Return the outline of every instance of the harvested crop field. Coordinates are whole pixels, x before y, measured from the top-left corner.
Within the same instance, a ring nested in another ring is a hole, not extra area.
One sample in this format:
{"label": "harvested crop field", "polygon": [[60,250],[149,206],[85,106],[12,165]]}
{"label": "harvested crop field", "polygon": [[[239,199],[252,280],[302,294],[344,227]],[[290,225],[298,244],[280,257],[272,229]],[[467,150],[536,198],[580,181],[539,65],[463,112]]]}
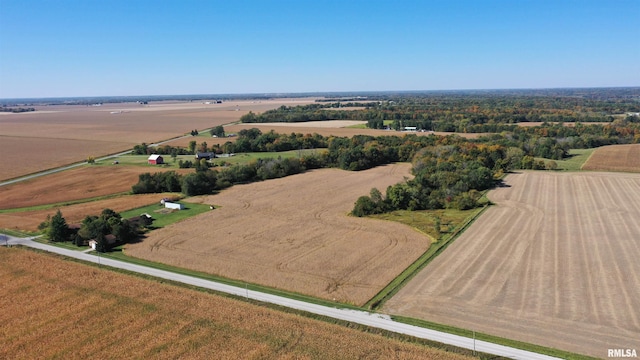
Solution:
{"label": "harvested crop field", "polygon": [[12,209],[87,199],[125,192],[130,192],[133,185],[137,183],[139,174],[147,172],[158,172],[172,170],[182,174],[195,171],[191,169],[167,169],[160,167],[148,166],[127,166],[117,165],[115,166],[85,166],[13,184],[0,187],[0,196],[3,200],[0,204],[0,209]]}
{"label": "harvested crop field", "polygon": [[35,172],[54,168],[77,162],[85,161],[88,157],[103,154],[115,153],[132,147],[129,143],[87,140],[28,137],[0,136],[0,176],[0,181],[14,178]]}
{"label": "harvested crop field", "polygon": [[329,169],[316,170],[289,177],[244,185],[237,185],[216,195],[201,198],[204,203],[214,204],[220,208],[153,232],[141,243],[127,245],[126,254],[132,256],[268,286],[311,295],[332,300],[362,304],[371,298],[425,251],[430,244],[429,239],[408,226],[397,223],[346,216],[359,196],[367,195],[372,187],[383,189],[410,176],[410,164],[400,163],[358,172]]}
{"label": "harvested crop field", "polygon": [[168,193],[164,194],[150,194],[124,195],[112,198],[70,205],[66,205],[45,209],[14,212],[0,213],[0,228],[14,230],[37,231],[38,225],[46,219],[47,215],[53,216],[58,209],[61,211],[68,224],[77,223],[81,222],[87,215],[99,215],[102,210],[108,208],[120,212],[152,204],[157,203],[164,197],[171,197],[179,195],[174,193]]}
{"label": "harvested crop field", "polygon": [[276,99],[259,101],[232,101],[219,104],[209,104],[185,102],[163,102],[146,105],[131,103],[106,104],[102,106],[37,106],[38,111],[14,114],[8,113],[0,117],[0,151],[5,154],[0,161],[0,180],[13,178],[67,164],[86,160],[89,155],[96,157],[130,149],[135,145],[143,142],[152,143],[181,136],[195,129],[199,130],[238,121],[240,117],[250,111],[259,112],[285,105],[294,105],[311,103],[314,99]]}
{"label": "harvested crop field", "polygon": [[468,358],[463,356],[380,336],[199,291],[178,287],[73,262],[49,255],[18,248],[0,248],[0,282],[4,285],[0,296],[0,335],[4,344],[0,347],[0,359],[58,358],[69,359],[147,358],[214,359],[258,358],[263,359],[314,358],[330,359],[367,358],[422,359],[451,360]]}
{"label": "harvested crop field", "polygon": [[490,191],[489,198],[498,205],[490,208],[462,235],[385,305],[385,312],[419,318],[578,353],[604,358],[609,348],[638,348],[640,344],[640,221],[640,175],[618,173],[571,173],[526,172],[507,175],[507,186]]}
{"label": "harvested crop field", "polygon": [[592,154],[582,168],[584,170],[607,171],[636,172],[640,172],[640,144],[632,144],[628,145],[613,145],[597,148]]}

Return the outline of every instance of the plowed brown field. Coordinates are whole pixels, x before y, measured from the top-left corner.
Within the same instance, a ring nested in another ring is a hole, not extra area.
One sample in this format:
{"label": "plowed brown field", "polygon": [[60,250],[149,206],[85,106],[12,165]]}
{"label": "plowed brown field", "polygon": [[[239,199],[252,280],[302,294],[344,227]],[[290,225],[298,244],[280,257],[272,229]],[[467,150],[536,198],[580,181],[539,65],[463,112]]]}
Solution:
{"label": "plowed brown field", "polygon": [[315,170],[303,174],[263,182],[234,186],[217,195],[201,198],[203,202],[220,206],[220,208],[153,232],[141,243],[128,245],[125,251],[128,255],[260,284],[335,300],[363,304],[372,297],[426,250],[430,240],[404,224],[346,216],[359,196],[367,195],[372,187],[383,189],[409,176],[411,164],[393,164],[359,172],[351,172],[334,169]]}
{"label": "plowed brown field", "polygon": [[[132,186],[137,183],[139,174],[147,172],[156,172],[168,170],[160,167],[130,166],[116,165],[118,166],[87,166],[73,169],[13,184],[0,187],[0,209],[12,209],[92,198],[131,191]],[[184,174],[195,171],[190,169],[168,169]]]}
{"label": "plowed brown field", "polygon": [[1,247],[0,252],[0,309],[0,336],[2,340],[0,359],[17,359],[55,358],[64,359],[157,359],[353,359],[372,358],[455,360],[467,357],[379,336],[210,294],[173,286],[63,260],[59,258],[22,249]]}
{"label": "plowed brown field", "polygon": [[314,99],[276,99],[259,101],[231,101],[220,104],[210,104],[182,102],[168,102],[154,103],[145,106],[133,103],[109,104],[100,107],[86,106],[53,106],[37,107],[40,111],[14,114],[5,112],[0,118],[0,159],[0,180],[5,180],[75,162],[84,161],[89,156],[99,156],[127,150],[142,142],[151,143],[176,137],[189,132],[194,129],[204,129],[236,121],[243,115],[251,111],[256,113],[286,105],[296,105],[312,103]]}
{"label": "plowed brown field", "polygon": [[567,173],[526,172],[510,175],[505,179],[508,186],[490,191],[489,198],[498,205],[490,208],[462,235],[385,305],[385,311],[456,326],[523,341],[604,358],[609,348],[638,348],[640,344],[640,217],[640,176],[620,173]]}
{"label": "plowed brown field", "polygon": [[614,145],[601,147],[595,150],[582,168],[584,170],[609,171],[636,172],[640,172],[640,144],[632,144],[628,145]]}

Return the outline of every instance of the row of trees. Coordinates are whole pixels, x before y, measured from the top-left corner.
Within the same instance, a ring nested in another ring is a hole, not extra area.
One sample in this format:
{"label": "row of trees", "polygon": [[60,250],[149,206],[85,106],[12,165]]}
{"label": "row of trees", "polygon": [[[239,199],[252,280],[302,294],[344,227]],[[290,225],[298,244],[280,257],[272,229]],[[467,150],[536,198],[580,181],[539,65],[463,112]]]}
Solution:
{"label": "row of trees", "polygon": [[258,159],[247,164],[238,164],[218,170],[212,170],[206,167],[198,167],[194,173],[180,175],[173,171],[150,174],[146,173],[139,175],[139,182],[132,187],[132,192],[137,194],[146,193],[181,192],[189,196],[208,194],[231,186],[235,184],[252,182],[282,177],[300,173],[308,169],[323,167],[325,157],[315,154],[308,154],[303,157],[295,158]]}
{"label": "row of trees", "polygon": [[[361,109],[341,110],[332,104],[333,110],[329,110],[318,104],[290,107],[285,106],[259,114],[249,113],[241,118],[242,122],[250,123],[271,122],[299,122],[317,120],[366,120],[369,127],[379,129],[384,127],[384,121],[393,121],[391,127],[397,130],[407,126],[415,126],[419,129],[439,131],[473,132],[504,131],[513,128],[501,126],[523,122],[610,122],[614,120],[613,114],[635,113],[640,111],[638,100],[638,89],[631,89],[600,89],[508,91],[444,92],[419,94],[375,95],[369,98],[374,101],[361,104]],[[629,116],[626,121],[640,121],[638,117]]]}

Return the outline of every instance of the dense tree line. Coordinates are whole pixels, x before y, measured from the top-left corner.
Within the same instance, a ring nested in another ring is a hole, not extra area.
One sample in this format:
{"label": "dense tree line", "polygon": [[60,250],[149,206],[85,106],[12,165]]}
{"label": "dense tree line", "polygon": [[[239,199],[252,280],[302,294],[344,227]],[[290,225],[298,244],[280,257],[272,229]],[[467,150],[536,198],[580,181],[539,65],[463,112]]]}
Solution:
{"label": "dense tree line", "polygon": [[400,130],[408,126],[414,126],[421,130],[468,132],[509,131],[514,128],[505,125],[523,122],[610,122],[615,119],[611,115],[632,112],[640,112],[640,90],[636,88],[621,88],[617,89],[594,89],[517,91],[477,91],[392,94],[369,96],[371,102],[359,103],[365,108],[349,110],[328,110],[318,104],[290,107],[285,106],[259,114],[250,113],[242,117],[240,121],[249,123],[270,122],[300,122],[316,120],[366,120],[369,127],[379,129],[384,127],[384,121],[392,121],[392,128]]}
{"label": "dense tree line", "polygon": [[9,107],[3,106],[1,107],[0,108],[0,112],[22,113],[25,112],[31,112],[35,111],[35,108],[31,107],[26,107],[28,108],[22,107]]}
{"label": "dense tree line", "polygon": [[192,155],[193,153],[188,149],[180,147],[176,147],[169,145],[162,145],[155,147],[150,146],[145,143],[134,145],[132,153],[134,155],[149,155],[153,154],[166,155]]}
{"label": "dense tree line", "polygon": [[370,196],[363,196],[356,201],[352,214],[362,216],[396,210],[419,210],[449,208],[468,209],[476,207],[480,196],[480,192],[491,187],[499,176],[510,169],[513,164],[508,157],[507,149],[499,145],[476,144],[455,139],[453,143],[445,143],[438,141],[435,145],[422,148],[413,158],[413,169],[414,179],[388,187],[385,196],[377,189],[372,189]]}
{"label": "dense tree line", "polygon": [[238,139],[233,143],[224,144],[228,152],[276,152],[293,150],[327,148],[327,139],[319,134],[306,134],[304,135],[300,133],[282,134],[275,133],[273,130],[267,133],[263,133],[257,128],[245,129],[238,132]]}
{"label": "dense tree line", "polygon": [[288,106],[282,106],[276,109],[268,110],[260,114],[250,112],[240,118],[241,122],[246,123],[284,122],[298,122],[317,121],[334,120],[351,119],[353,110],[338,110],[342,108],[357,107],[362,107],[367,108],[375,105],[371,103],[356,103],[350,102],[346,103],[335,102],[331,103],[317,103],[290,107]]}

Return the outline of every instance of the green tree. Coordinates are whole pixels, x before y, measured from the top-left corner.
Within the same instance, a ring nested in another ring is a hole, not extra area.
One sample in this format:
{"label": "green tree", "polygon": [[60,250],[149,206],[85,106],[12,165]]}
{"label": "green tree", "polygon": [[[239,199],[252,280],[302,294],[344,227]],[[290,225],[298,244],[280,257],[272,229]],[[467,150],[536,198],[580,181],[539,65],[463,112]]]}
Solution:
{"label": "green tree", "polygon": [[177,154],[178,156],[177,152],[178,152],[176,148],[173,148],[170,153],[171,158],[172,158],[174,163],[175,163],[177,159]]}
{"label": "green tree", "polygon": [[68,227],[66,221],[62,215],[60,210],[58,210],[55,215],[51,218],[49,228],[49,237],[51,241],[56,242],[61,242],[67,240],[68,234]]}
{"label": "green tree", "polygon": [[196,141],[190,141],[189,144],[189,151],[191,154],[195,154],[196,147],[197,145]]}
{"label": "green tree", "polygon": [[220,125],[213,128],[212,127],[211,134],[212,136],[223,137],[225,137],[225,134],[224,127]]}
{"label": "green tree", "polygon": [[96,251],[103,253],[107,252],[109,249],[109,245],[104,234],[100,233],[95,238],[96,242]]}

